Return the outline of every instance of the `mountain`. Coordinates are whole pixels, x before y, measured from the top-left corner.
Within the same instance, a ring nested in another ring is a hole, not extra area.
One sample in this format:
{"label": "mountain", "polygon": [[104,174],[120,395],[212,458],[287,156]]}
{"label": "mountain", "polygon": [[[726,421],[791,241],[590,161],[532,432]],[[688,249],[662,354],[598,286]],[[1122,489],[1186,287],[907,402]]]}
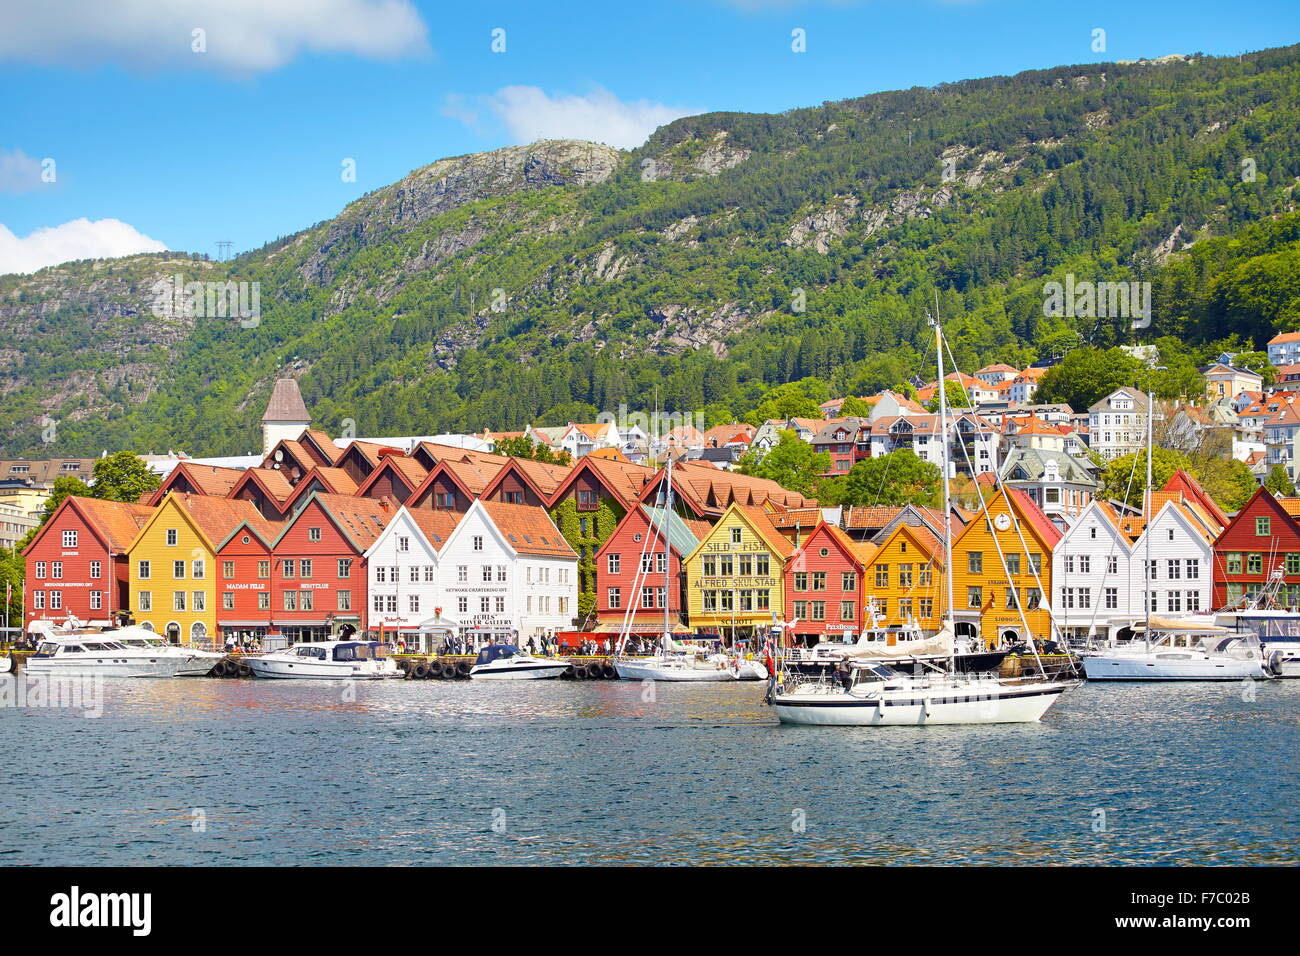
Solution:
{"label": "mountain", "polygon": [[[97,454],[102,448],[218,454],[254,451],[258,416],[275,377],[296,376],[319,424],[332,429],[351,418],[358,434],[430,433],[584,419],[619,407],[706,410],[711,419],[756,412],[774,388],[799,381],[803,395],[859,392],[929,373],[925,316],[936,289],[958,364],[968,372],[992,360],[1021,364],[1081,342],[1104,346],[1162,335],[1209,343],[1234,333],[1257,344],[1277,327],[1300,324],[1295,275],[1294,189],[1300,173],[1300,46],[1228,58],[1185,57],[1068,67],[872,95],[779,114],[712,113],[674,121],[632,152],[577,141],[549,141],[438,161],[355,201],[334,218],[223,263],[173,252],[64,264],[27,276],[0,276],[0,406],[2,455]],[[1138,333],[1123,320],[1044,316],[1044,280],[1068,274],[1089,282],[1153,281],[1155,322]],[[158,282],[257,282],[259,321],[193,314],[159,299]]]}

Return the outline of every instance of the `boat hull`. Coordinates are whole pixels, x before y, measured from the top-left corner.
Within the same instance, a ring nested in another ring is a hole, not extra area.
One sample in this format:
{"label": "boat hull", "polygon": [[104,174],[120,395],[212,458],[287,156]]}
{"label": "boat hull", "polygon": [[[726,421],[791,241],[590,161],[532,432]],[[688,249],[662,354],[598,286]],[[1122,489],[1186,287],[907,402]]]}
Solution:
{"label": "boat hull", "polygon": [[271,660],[256,658],[247,658],[244,662],[248,664],[255,677],[266,679],[362,680],[394,679],[403,677],[402,672],[395,667],[391,670],[376,670],[355,662],[312,661],[308,659],[292,660]]}
{"label": "boat hull", "polygon": [[470,669],[470,677],[477,680],[530,680],[558,678],[568,667],[568,662],[530,665],[514,664],[505,667],[481,666],[477,665]]}
{"label": "boat hull", "polygon": [[759,681],[767,679],[768,673],[764,665],[756,661],[741,661],[738,666],[719,667],[711,666],[669,665],[652,661],[643,662],[615,660],[614,665],[621,680],[648,680],[678,682],[714,682]]}
{"label": "boat hull", "polygon": [[1011,688],[995,687],[972,691],[946,691],[928,695],[905,691],[889,693],[872,698],[859,697],[844,691],[807,691],[776,695],[772,705],[782,723],[821,726],[910,726],[1019,723],[1037,722],[1072,684],[1050,683]]}
{"label": "boat hull", "polygon": [[129,678],[168,678],[176,676],[183,659],[167,656],[152,658],[114,658],[107,655],[86,660],[68,660],[29,658],[24,667],[24,674],[28,676]]}
{"label": "boat hull", "polygon": [[1082,661],[1086,677],[1091,681],[1219,681],[1268,678],[1262,663],[1256,660],[1239,660],[1223,658],[1157,659],[1138,657],[1093,655],[1083,657]]}

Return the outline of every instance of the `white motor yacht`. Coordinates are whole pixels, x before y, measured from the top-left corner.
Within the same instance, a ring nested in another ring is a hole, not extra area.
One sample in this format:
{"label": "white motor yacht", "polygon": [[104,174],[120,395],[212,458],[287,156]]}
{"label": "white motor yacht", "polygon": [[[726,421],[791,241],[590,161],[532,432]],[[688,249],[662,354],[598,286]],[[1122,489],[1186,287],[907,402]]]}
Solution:
{"label": "white motor yacht", "polygon": [[259,678],[280,679],[310,679],[367,680],[405,677],[394,660],[388,656],[386,645],[376,641],[330,640],[326,641],[298,643],[277,651],[245,658],[254,675]]}
{"label": "white motor yacht", "polygon": [[161,653],[158,649],[128,646],[93,632],[47,638],[41,641],[36,652],[25,661],[24,672],[28,675],[80,677],[90,676],[113,677],[174,677],[185,660],[181,656]]}
{"label": "white motor yacht", "polygon": [[172,645],[155,632],[143,627],[129,626],[114,630],[103,632],[102,637],[110,638],[128,647],[151,649],[162,655],[178,657],[181,661],[175,676],[206,676],[218,662],[225,658],[225,654],[182,645]]}
{"label": "white motor yacht", "polygon": [[781,682],[770,692],[770,701],[781,723],[836,726],[907,726],[1037,722],[1065,691],[1077,686],[1077,682],[964,677],[936,669],[921,677],[900,675],[887,665],[870,661],[845,662],[842,679]]}
{"label": "white motor yacht", "polygon": [[1226,627],[1151,617],[1149,633],[1140,625],[1135,629],[1151,636],[1121,644],[1083,651],[1081,659],[1088,680],[1105,681],[1139,681],[1268,679],[1277,676],[1262,650],[1258,639],[1248,634],[1232,634]]}
{"label": "white motor yacht", "polygon": [[477,679],[522,680],[556,678],[566,670],[570,663],[567,659],[538,658],[521,651],[516,645],[497,644],[482,647],[470,672],[470,677]]}

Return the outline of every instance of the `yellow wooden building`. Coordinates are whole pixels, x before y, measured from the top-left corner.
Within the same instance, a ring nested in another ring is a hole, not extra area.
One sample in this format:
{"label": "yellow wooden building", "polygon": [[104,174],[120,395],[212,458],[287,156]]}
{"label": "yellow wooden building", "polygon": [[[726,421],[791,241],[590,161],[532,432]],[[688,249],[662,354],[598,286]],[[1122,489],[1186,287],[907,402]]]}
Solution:
{"label": "yellow wooden building", "polygon": [[128,549],[132,617],[136,624],[151,628],[175,643],[211,642],[217,638],[216,575],[215,546],[243,520],[261,518],[251,502],[176,492],[167,493]]}
{"label": "yellow wooden building", "polygon": [[914,621],[929,635],[939,630],[946,607],[944,556],[942,542],[929,528],[900,522],[878,546],[860,545],[865,554],[864,602],[874,602],[880,625],[893,627]]}
{"label": "yellow wooden building", "polygon": [[772,525],[762,507],[733,503],[685,560],[689,622],[692,630],[714,632],[726,637],[749,637],[757,627],[767,627],[786,618],[784,599],[784,567],[794,551],[793,545]]}
{"label": "yellow wooden building", "polygon": [[1026,639],[1026,627],[1037,640],[1051,637],[1051,620],[1043,596],[1051,594],[1052,551],[1062,534],[1035,503],[1022,492],[1010,489],[994,492],[980,512],[957,533],[952,547],[954,614],[958,636],[978,635],[988,647]]}

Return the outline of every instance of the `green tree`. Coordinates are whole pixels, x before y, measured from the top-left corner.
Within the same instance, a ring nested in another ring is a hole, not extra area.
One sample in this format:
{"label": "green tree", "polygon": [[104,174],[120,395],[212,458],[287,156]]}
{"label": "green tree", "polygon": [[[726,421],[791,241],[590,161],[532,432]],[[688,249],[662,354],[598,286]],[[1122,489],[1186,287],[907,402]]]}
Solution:
{"label": "green tree", "polygon": [[1280,464],[1274,466],[1270,471],[1263,486],[1275,496],[1280,497],[1294,497],[1296,493],[1296,486],[1287,474],[1285,468]]}
{"label": "green tree", "polygon": [[[944,393],[948,410],[968,408],[972,407],[974,403],[972,398],[962,384],[958,381],[945,379],[944,384]],[[939,409],[939,396],[937,392],[930,401],[926,402],[924,407],[931,413],[937,413]]]}
{"label": "green tree", "polygon": [[1104,349],[1080,348],[1070,351],[1060,363],[1050,368],[1042,377],[1034,399],[1041,403],[1066,403],[1077,411],[1083,411],[1121,386],[1134,386],[1144,368],[1143,363],[1119,348]]}
{"label": "green tree", "polygon": [[89,497],[94,497],[89,487],[76,476],[57,476],[53,483],[50,495],[42,509],[40,522],[41,526],[52,516],[64,499],[70,496]]}
{"label": "green tree", "polygon": [[760,460],[756,451],[747,452],[738,462],[737,470],[742,474],[768,479],[789,490],[809,496],[816,495],[823,474],[831,468],[831,458],[828,453],[815,451],[812,445],[801,440],[794,431],[782,430],[775,445]]}
{"label": "green tree", "polygon": [[870,418],[871,407],[864,399],[850,396],[844,400],[839,413],[841,417],[855,417],[865,419]]}
{"label": "green tree", "polygon": [[[1100,497],[1124,502],[1136,508],[1142,508],[1146,486],[1146,450],[1111,459],[1102,473]],[[1197,477],[1188,456],[1179,451],[1158,447],[1153,449],[1152,456],[1153,487],[1158,490],[1165,485],[1177,470],[1183,469]]]}
{"label": "green tree", "polygon": [[135,502],[156,489],[161,483],[160,477],[148,468],[144,460],[130,451],[121,451],[97,460],[93,468],[93,478],[90,493],[94,498],[124,502]]}
{"label": "green tree", "polygon": [[526,435],[497,438],[494,444],[496,454],[538,461],[546,464],[571,465],[572,459],[568,452],[562,449],[553,449],[549,446],[533,440]]}
{"label": "green tree", "polygon": [[821,499],[823,504],[853,506],[917,504],[928,506],[939,506],[941,502],[941,473],[938,467],[920,458],[909,449],[900,449],[883,456],[865,459],[856,463],[847,475],[829,482],[823,487]]}

